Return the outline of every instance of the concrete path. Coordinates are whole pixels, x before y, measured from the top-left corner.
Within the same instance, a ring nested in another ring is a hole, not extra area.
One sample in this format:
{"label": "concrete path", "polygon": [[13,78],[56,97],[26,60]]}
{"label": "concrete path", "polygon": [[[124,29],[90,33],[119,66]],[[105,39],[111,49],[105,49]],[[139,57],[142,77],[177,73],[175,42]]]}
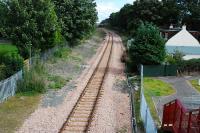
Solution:
{"label": "concrete path", "polygon": [[188,80],[195,79],[199,78],[197,77],[159,77],[159,79],[163,80],[163,81],[168,83],[172,85],[172,86],[176,91],[176,93],[170,96],[162,97],[153,97],[153,100],[157,108],[157,112],[159,116],[160,120],[162,120],[163,109],[163,105],[175,99],[177,99],[181,100],[185,107],[192,109],[199,108],[200,106],[200,102],[196,103],[192,101],[195,101],[200,100],[200,93],[196,90],[189,84]]}

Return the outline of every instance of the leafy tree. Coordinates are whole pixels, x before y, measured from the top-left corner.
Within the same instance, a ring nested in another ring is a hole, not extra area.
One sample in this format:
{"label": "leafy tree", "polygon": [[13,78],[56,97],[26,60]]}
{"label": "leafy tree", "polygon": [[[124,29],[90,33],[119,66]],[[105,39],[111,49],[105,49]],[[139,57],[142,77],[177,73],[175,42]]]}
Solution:
{"label": "leafy tree", "polygon": [[59,0],[53,0],[56,6],[56,10],[62,30],[62,34],[69,43],[70,41],[70,45],[74,45],[77,41],[82,39],[86,36],[94,29],[96,23],[97,17],[96,8],[96,3],[94,3],[94,0],[63,0],[57,1]]}
{"label": "leafy tree", "polygon": [[134,40],[129,47],[129,57],[131,62],[136,65],[141,64],[149,65],[156,64],[160,64],[164,61],[166,53],[165,52],[165,44],[164,39],[160,36],[159,31],[159,29],[151,24],[147,23],[140,25],[136,32],[136,37],[135,35]]}
{"label": "leafy tree", "polygon": [[133,5],[134,10],[134,14],[131,16],[135,19],[136,18],[144,22],[146,21],[149,22],[156,24],[158,24],[158,23],[162,18],[160,14],[160,10],[162,7],[161,2],[157,0],[147,0],[149,1],[143,0],[138,0],[140,1],[135,1]]}
{"label": "leafy tree", "polygon": [[161,21],[160,19],[159,25],[164,27],[167,28],[168,28],[170,24],[174,24],[178,25],[180,21],[181,17],[180,18],[181,12],[181,11],[178,5],[176,0],[162,0],[162,7],[160,11],[160,14],[162,17]]}
{"label": "leafy tree", "polygon": [[33,49],[39,49],[44,50],[48,48],[52,47],[56,45],[56,41],[57,42],[61,41],[59,39],[60,34],[59,27],[57,21],[57,17],[55,12],[53,2],[52,4],[50,0],[25,0],[27,1],[21,0],[14,0],[6,1],[8,0],[3,0],[3,4],[4,2],[6,7],[5,7],[8,11],[5,15],[4,17],[6,18],[7,22],[4,29],[6,33],[7,37],[8,37],[12,40],[15,45],[17,45],[20,50],[21,54],[25,57],[27,57],[28,49],[29,45],[32,44]]}

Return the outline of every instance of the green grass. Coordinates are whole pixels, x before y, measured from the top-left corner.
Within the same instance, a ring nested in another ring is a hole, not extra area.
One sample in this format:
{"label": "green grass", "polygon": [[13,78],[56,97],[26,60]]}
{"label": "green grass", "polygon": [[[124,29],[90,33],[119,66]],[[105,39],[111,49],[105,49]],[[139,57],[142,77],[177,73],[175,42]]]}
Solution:
{"label": "green grass", "polygon": [[34,93],[25,93],[23,94],[17,94],[16,96],[12,97],[6,101],[2,103],[0,103],[0,133],[11,133],[15,132],[17,128],[18,128],[22,125],[24,121],[30,114],[34,112],[34,111],[37,107],[39,103],[41,95]]}
{"label": "green grass", "polygon": [[144,78],[144,94],[150,109],[151,114],[155,121],[159,124],[160,124],[160,121],[158,116],[153,102],[152,97],[159,96],[167,96],[175,93],[175,91],[170,84],[164,82],[158,79],[152,78]]}
{"label": "green grass", "polygon": [[17,47],[13,45],[10,44],[0,43],[0,53],[1,55],[7,53],[17,53],[18,51]]}
{"label": "green grass", "polygon": [[48,82],[48,88],[51,89],[56,89],[54,90],[60,89],[65,86],[65,84],[71,80],[73,78],[69,78],[65,79],[60,76],[58,76],[50,75],[47,80],[48,80],[49,84]]}
{"label": "green grass", "polygon": [[190,80],[190,82],[195,89],[200,92],[200,86],[198,84],[198,80]]}

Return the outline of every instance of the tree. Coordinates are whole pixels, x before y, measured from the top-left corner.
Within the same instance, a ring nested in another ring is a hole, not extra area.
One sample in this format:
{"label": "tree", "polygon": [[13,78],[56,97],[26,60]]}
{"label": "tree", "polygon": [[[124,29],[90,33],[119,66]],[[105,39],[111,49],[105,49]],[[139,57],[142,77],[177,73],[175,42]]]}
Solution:
{"label": "tree", "polygon": [[160,11],[160,16],[161,14],[162,18],[159,23],[159,25],[164,27],[167,28],[168,28],[170,24],[174,24],[178,25],[181,20],[181,11],[176,1],[177,0],[162,0],[162,7]]}
{"label": "tree", "polygon": [[164,61],[166,53],[165,52],[165,44],[164,39],[160,36],[159,31],[159,29],[155,26],[151,24],[147,23],[140,25],[136,32],[136,37],[135,35],[134,40],[131,44],[129,48],[129,57],[131,62],[136,65],[141,64],[147,65],[160,64]]}
{"label": "tree", "polygon": [[57,1],[59,0],[53,0],[56,6],[56,11],[58,18],[59,16],[59,21],[61,26],[62,32],[62,34],[67,41],[71,43],[70,44],[72,47],[77,41],[82,39],[90,33],[94,28],[97,20],[96,3],[94,3],[94,0],[63,0]]}
{"label": "tree", "polygon": [[34,49],[39,49],[44,50],[48,48],[50,48],[56,45],[56,43],[60,41],[60,35],[59,26],[57,22],[57,17],[55,12],[53,2],[52,4],[50,0],[25,0],[27,1],[21,0],[14,0],[6,1],[8,0],[3,0],[3,3],[6,3],[5,7],[8,11],[5,15],[6,20],[7,20],[5,25],[4,23],[4,29],[8,38],[10,38],[13,42],[19,48],[21,53],[24,57],[28,57],[28,49],[31,44]]}

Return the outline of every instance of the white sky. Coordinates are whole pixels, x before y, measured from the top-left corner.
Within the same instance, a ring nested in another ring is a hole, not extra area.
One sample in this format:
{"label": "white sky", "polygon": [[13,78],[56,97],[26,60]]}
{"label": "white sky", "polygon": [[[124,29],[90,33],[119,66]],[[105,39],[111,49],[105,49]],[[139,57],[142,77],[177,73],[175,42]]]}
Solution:
{"label": "white sky", "polygon": [[128,3],[132,4],[134,0],[96,0],[97,5],[96,9],[97,7],[99,22],[100,22],[105,19],[109,17],[112,12],[116,12],[120,10],[124,5]]}

